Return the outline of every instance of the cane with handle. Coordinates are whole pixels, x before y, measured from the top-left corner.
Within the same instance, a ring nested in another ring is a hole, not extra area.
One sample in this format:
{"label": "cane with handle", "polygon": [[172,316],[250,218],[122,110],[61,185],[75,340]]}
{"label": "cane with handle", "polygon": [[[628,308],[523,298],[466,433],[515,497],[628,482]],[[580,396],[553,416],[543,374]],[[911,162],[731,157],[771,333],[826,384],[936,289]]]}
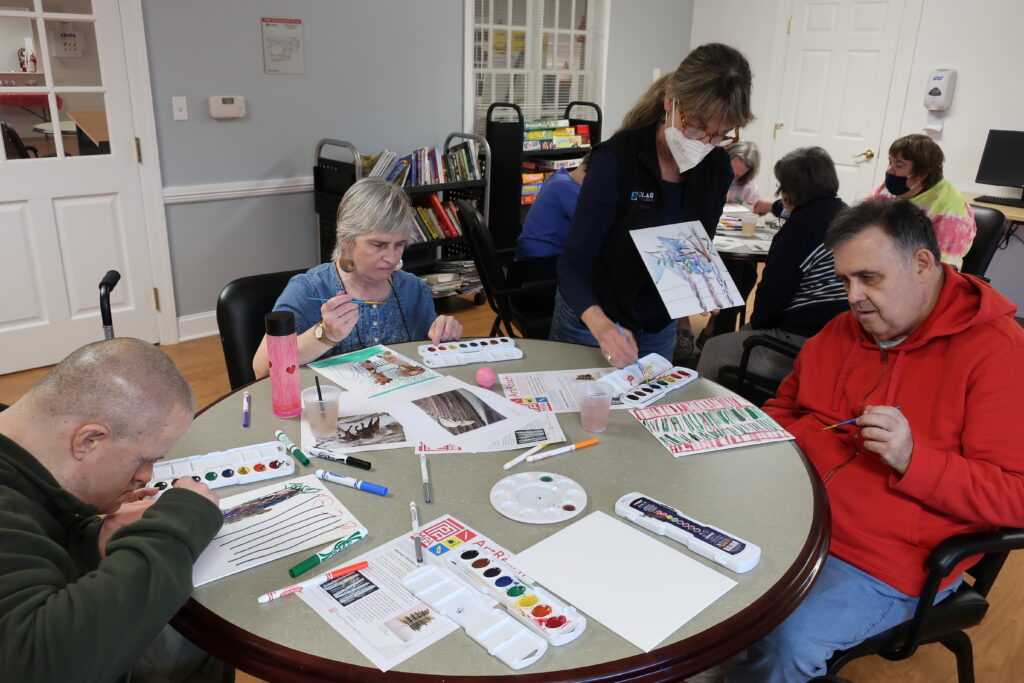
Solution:
{"label": "cane with handle", "polygon": [[119,281],[121,276],[119,272],[115,270],[110,270],[104,275],[99,284],[100,298],[100,310],[105,339],[110,339],[114,338],[114,334],[109,299],[110,293],[115,287]]}

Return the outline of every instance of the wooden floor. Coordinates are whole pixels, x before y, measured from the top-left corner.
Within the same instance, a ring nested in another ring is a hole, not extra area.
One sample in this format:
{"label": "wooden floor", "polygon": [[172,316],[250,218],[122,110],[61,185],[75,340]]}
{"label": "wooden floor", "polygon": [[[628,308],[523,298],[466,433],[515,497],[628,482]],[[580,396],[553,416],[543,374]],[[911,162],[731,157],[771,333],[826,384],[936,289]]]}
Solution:
{"label": "wooden floor", "polygon": [[[990,595],[992,607],[983,624],[970,632],[975,651],[976,678],[979,683],[1010,683],[1024,679],[1024,604],[1024,552],[1012,555]],[[955,660],[940,644],[924,647],[907,662],[893,663],[874,656],[854,662],[843,670],[842,675],[856,683],[956,683]],[[164,347],[164,351],[178,364],[196,393],[197,407],[204,407],[230,391],[219,340],[213,336]],[[475,306],[466,299],[458,298],[449,302],[450,311],[462,322],[467,337],[487,336],[494,316],[487,306]],[[10,404],[25,393],[49,368],[43,368],[0,376],[0,402]],[[253,683],[261,680],[239,671],[237,678],[238,683]]]}

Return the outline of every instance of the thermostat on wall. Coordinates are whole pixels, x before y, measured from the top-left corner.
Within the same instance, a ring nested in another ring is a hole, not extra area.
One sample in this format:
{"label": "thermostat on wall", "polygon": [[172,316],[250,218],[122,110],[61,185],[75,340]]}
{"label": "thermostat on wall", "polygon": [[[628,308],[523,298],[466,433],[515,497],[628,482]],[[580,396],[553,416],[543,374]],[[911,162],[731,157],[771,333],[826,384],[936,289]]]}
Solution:
{"label": "thermostat on wall", "polygon": [[245,116],[246,112],[245,98],[241,96],[213,96],[208,99],[209,109],[210,116],[217,119],[232,118],[240,118]]}

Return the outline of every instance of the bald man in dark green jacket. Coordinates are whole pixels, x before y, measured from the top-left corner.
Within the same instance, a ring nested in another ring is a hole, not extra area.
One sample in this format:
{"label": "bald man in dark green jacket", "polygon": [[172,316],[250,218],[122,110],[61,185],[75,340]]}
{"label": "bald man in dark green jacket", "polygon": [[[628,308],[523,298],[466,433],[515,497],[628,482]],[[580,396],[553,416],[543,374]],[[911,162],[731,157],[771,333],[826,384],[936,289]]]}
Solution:
{"label": "bald man in dark green jacket", "polygon": [[195,402],[187,382],[167,356],[145,341],[121,338],[84,346],[59,364],[19,401],[0,413],[0,670],[9,681],[114,681],[126,675],[191,594],[192,565],[223,523],[216,496],[203,484],[181,479],[157,500],[143,499],[157,491],[143,487],[151,479],[153,463],[165,455],[190,426]]}

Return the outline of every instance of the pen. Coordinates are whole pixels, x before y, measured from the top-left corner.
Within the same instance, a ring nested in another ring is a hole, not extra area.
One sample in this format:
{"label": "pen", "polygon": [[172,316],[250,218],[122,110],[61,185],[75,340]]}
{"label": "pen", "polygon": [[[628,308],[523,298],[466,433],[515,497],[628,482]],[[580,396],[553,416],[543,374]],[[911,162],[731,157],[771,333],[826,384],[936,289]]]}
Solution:
{"label": "pen", "polygon": [[[826,431],[841,426],[855,422],[861,416],[858,416],[838,423],[821,428],[819,431]],[[903,406],[896,406],[896,409],[901,410]]]}
{"label": "pen", "polygon": [[[357,299],[351,299],[348,303],[363,304],[386,304],[386,301],[363,300]],[[324,298],[312,297],[308,297],[309,300],[324,302],[328,301],[330,299]]]}
{"label": "pen", "polygon": [[297,565],[289,569],[289,573],[294,579],[306,571],[320,564],[349,546],[365,537],[366,530],[362,528],[343,538],[342,538],[328,545],[313,555]]}
{"label": "pen", "polygon": [[425,453],[420,453],[420,462],[423,487],[424,501],[429,504],[431,501],[431,484],[429,474],[427,459]]}
{"label": "pen", "polygon": [[315,475],[322,480],[347,486],[353,488],[377,494],[377,495],[386,496],[389,488],[369,482],[342,475],[321,469],[315,470]]}
{"label": "pen", "polygon": [[302,451],[281,429],[275,431],[275,436],[286,448],[301,464],[308,466],[310,462],[306,456]]}
{"label": "pen", "polygon": [[533,462],[556,455],[573,451],[574,450],[599,443],[599,438],[594,438],[549,451],[544,451],[528,457],[527,462]]}
{"label": "pen", "polygon": [[251,407],[251,395],[247,390],[243,395],[242,424],[243,428],[248,428],[250,423]]}
{"label": "pen", "polygon": [[418,517],[418,513],[415,502],[410,502],[410,510],[412,523],[412,527],[415,555],[417,563],[422,563],[423,561],[420,524]]}
{"label": "pen", "polygon": [[365,569],[368,565],[367,561],[362,562],[328,572],[314,577],[302,582],[274,591],[265,594],[258,597],[258,603],[263,604],[268,602],[302,590],[323,584],[351,573]]}
{"label": "pen", "polygon": [[356,467],[361,469],[368,470],[371,468],[371,463],[355,457],[342,454],[337,454],[325,449],[313,448],[308,448],[308,454],[315,457]]}
{"label": "pen", "polygon": [[549,445],[548,442],[542,442],[525,451],[503,465],[503,469],[507,470],[523,461],[525,459]]}

